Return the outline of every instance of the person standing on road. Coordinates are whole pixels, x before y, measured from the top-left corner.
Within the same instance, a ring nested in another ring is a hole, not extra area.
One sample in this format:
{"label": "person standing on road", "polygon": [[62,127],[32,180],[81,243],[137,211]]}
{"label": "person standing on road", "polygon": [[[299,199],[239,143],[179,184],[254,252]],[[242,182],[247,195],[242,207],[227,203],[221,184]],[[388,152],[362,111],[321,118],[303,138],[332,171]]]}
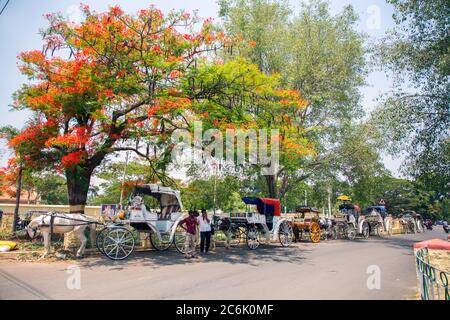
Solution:
{"label": "person standing on road", "polygon": [[196,258],[195,250],[196,242],[196,227],[198,224],[198,222],[195,216],[195,212],[193,211],[189,211],[189,216],[181,221],[179,225],[181,226],[186,225],[186,237],[184,246],[185,252],[185,257],[189,259],[190,258]]}
{"label": "person standing on road", "polygon": [[202,213],[200,217],[196,218],[198,219],[198,221],[200,232],[200,252],[206,254],[208,253],[210,245],[211,239],[212,228],[211,227],[211,222],[209,218],[208,217],[206,209],[202,209],[201,213]]}

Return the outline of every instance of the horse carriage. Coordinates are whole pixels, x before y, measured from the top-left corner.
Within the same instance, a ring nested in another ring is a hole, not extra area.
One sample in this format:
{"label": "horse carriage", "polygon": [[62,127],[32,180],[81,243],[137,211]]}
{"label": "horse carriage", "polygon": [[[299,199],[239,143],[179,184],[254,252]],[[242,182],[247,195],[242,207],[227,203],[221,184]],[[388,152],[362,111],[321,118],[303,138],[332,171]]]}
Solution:
{"label": "horse carriage", "polygon": [[425,232],[425,223],[423,218],[422,215],[414,212],[412,213],[415,213],[415,220],[418,232],[421,233]]}
{"label": "horse carriage", "polygon": [[[179,191],[153,184],[144,184],[136,186],[129,201],[129,205],[122,210],[109,212],[103,215],[108,222],[104,228],[97,235],[97,246],[99,250],[109,258],[113,260],[122,260],[129,256],[134,249],[137,234],[146,234],[154,248],[161,251],[166,250],[173,244],[179,252],[184,253],[184,245],[186,234],[185,229],[178,225],[183,219],[182,209],[182,204]],[[158,208],[152,209],[148,209],[143,198],[147,196],[154,198],[158,204]]]}
{"label": "horse carriage", "polygon": [[389,215],[385,206],[383,205],[373,205],[375,206],[370,206],[366,208],[366,213],[365,218],[369,225],[369,230],[371,234],[379,236],[382,234],[392,235],[393,223],[392,216]]}
{"label": "horse carriage", "polygon": [[[230,224],[229,228],[236,237],[240,237],[240,230],[243,230],[246,243],[249,249],[253,250],[257,249],[262,242],[279,241],[282,246],[289,246],[292,242],[293,234],[291,225],[287,219],[281,217],[281,209],[280,200],[276,199],[252,197],[245,197],[241,199],[247,206],[246,212],[230,213],[228,220]],[[255,209],[250,209],[249,206],[254,206]]]}
{"label": "horse carriage", "polygon": [[410,234],[408,233],[414,234],[418,232],[420,233],[425,231],[424,226],[424,224],[422,216],[414,211],[405,211],[404,213],[399,216],[401,225],[402,225],[403,233]]}
{"label": "horse carriage", "polygon": [[361,215],[360,209],[358,206],[351,204],[351,198],[345,195],[337,198],[339,200],[343,202],[339,207],[339,214],[335,218],[338,234],[351,240],[355,239],[356,236],[361,236],[366,239],[370,236],[370,230],[369,223],[365,220],[365,216]]}
{"label": "horse carriage", "polygon": [[295,213],[288,213],[284,216],[289,220],[293,230],[294,237],[296,242],[304,239],[305,237],[310,239],[311,242],[316,243],[320,242],[321,238],[321,229],[319,216],[319,212],[317,209],[306,206],[298,206]]}

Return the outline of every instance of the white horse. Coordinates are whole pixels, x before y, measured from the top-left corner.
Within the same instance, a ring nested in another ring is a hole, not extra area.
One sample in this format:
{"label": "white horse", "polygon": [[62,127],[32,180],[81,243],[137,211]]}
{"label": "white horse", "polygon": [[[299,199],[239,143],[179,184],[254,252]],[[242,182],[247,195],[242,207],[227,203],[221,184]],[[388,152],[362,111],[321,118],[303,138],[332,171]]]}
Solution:
{"label": "white horse", "polygon": [[31,221],[26,228],[27,232],[31,239],[32,239],[42,234],[44,241],[44,245],[45,251],[43,257],[47,256],[52,252],[51,244],[50,233],[63,234],[73,231],[81,243],[81,245],[76,254],[78,258],[83,256],[87,243],[87,239],[84,233],[85,229],[95,223],[97,222],[83,214],[76,214],[54,213],[49,213],[38,216]]}

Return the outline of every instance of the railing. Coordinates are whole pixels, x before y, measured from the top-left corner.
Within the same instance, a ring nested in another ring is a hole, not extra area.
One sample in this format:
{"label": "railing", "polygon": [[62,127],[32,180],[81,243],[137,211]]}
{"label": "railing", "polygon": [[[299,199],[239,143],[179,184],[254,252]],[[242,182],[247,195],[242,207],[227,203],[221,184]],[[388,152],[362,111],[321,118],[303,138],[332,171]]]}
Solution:
{"label": "railing", "polygon": [[450,274],[435,267],[430,264],[429,259],[428,247],[424,247],[417,250],[415,255],[416,263],[420,286],[421,300],[450,300],[448,281]]}

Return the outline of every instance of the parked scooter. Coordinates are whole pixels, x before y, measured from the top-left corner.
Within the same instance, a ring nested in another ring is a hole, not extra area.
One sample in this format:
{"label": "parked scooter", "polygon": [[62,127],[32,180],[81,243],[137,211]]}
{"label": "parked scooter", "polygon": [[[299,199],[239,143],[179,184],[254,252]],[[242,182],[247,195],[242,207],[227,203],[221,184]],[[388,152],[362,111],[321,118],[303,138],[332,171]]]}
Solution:
{"label": "parked scooter", "polygon": [[449,233],[449,229],[448,224],[447,222],[444,222],[443,227],[444,231],[448,234]]}
{"label": "parked scooter", "polygon": [[425,225],[427,230],[432,230],[433,228],[433,221],[432,223],[431,219],[427,219],[424,221],[424,225]]}

